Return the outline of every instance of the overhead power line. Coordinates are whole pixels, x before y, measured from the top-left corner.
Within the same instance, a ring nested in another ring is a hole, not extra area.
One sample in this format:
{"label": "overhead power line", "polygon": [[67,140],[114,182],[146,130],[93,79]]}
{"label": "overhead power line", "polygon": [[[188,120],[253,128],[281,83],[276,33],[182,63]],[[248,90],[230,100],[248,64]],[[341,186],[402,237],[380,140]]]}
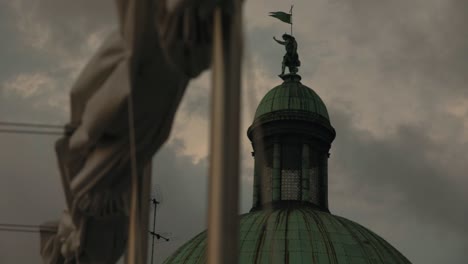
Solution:
{"label": "overhead power line", "polygon": [[29,127],[46,128],[50,128],[63,129],[64,126],[60,125],[51,124],[39,123],[34,123],[16,122],[10,122],[0,121],[0,126],[6,126],[25,127]]}
{"label": "overhead power line", "polygon": [[0,133],[19,134],[23,134],[46,135],[64,135],[64,126],[56,125],[57,124],[34,123],[18,122],[0,121]]}
{"label": "overhead power line", "polygon": [[31,233],[50,232],[54,233],[57,232],[57,228],[53,226],[44,226],[32,225],[12,224],[0,224],[0,231],[7,232],[14,232]]}
{"label": "overhead power line", "polygon": [[33,225],[17,224],[4,223],[0,223],[0,227],[9,227],[26,228],[44,228],[42,227],[49,228],[55,228],[54,226],[40,225],[42,226],[37,225]]}
{"label": "overhead power line", "polygon": [[24,229],[6,228],[0,228],[0,231],[7,232],[13,232],[30,233],[36,233],[47,232],[54,233],[58,231],[54,229]]}
{"label": "overhead power line", "polygon": [[65,133],[58,131],[50,131],[32,130],[28,130],[10,129],[0,129],[0,133],[20,134],[27,134],[46,135],[62,135]]}

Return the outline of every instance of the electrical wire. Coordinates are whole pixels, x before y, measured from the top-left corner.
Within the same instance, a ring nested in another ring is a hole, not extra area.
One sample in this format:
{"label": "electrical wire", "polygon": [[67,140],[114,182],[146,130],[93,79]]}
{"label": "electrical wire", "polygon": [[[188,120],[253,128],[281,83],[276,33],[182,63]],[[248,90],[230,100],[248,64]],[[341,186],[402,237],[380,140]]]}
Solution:
{"label": "electrical wire", "polygon": [[61,125],[50,124],[40,123],[32,123],[18,122],[0,121],[0,126],[8,126],[25,127],[29,127],[46,128],[50,128],[63,129],[63,126]]}
{"label": "electrical wire", "polygon": [[0,133],[21,134],[49,135],[64,135],[64,126],[54,124],[38,123],[16,122],[4,121],[0,121]]}
{"label": "electrical wire", "polygon": [[57,131],[52,131],[42,130],[44,131],[38,130],[30,130],[12,129],[0,129],[0,133],[19,134],[26,134],[45,135],[63,135],[64,133],[65,132]]}
{"label": "electrical wire", "polygon": [[49,232],[53,233],[57,232],[57,227],[51,226],[43,226],[33,225],[13,224],[6,224],[2,223],[1,225],[0,223],[0,231],[7,232],[15,232],[30,233],[34,233]]}
{"label": "electrical wire", "polygon": [[22,229],[6,228],[0,228],[0,232],[12,232],[29,233],[39,233],[44,232],[51,233],[55,233],[57,232],[56,228],[55,230],[49,229],[39,229],[35,230],[31,229],[30,230],[26,229]]}
{"label": "electrical wire", "polygon": [[51,228],[55,228],[54,226],[40,225],[42,226],[34,225],[17,224],[1,223],[0,222],[0,227],[8,227],[25,228],[44,228],[42,227]]}

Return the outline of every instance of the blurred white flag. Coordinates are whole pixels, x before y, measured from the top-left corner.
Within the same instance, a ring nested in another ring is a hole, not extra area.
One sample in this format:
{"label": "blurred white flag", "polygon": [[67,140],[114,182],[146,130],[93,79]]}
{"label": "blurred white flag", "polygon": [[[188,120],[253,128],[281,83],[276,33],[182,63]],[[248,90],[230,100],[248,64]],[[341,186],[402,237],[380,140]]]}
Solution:
{"label": "blurred white flag", "polygon": [[124,252],[127,239],[128,217],[131,176],[131,165],[128,103],[131,95],[133,103],[136,160],[138,175],[142,175],[143,168],[168,137],[175,113],[190,79],[198,75],[209,66],[211,60],[212,18],[216,0],[197,1],[193,0],[116,0],[121,30],[110,35],[80,74],[71,91],[71,119],[68,127],[70,133],[56,142],[56,150],[68,207],[58,224],[58,234],[43,233],[41,241],[41,253],[45,263],[115,263]]}

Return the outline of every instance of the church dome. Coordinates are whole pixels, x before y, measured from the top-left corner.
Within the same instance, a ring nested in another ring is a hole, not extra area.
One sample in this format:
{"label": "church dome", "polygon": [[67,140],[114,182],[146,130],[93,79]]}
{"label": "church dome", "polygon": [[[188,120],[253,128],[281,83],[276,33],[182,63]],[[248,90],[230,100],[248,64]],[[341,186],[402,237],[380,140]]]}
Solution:
{"label": "church dome", "polygon": [[282,77],[284,81],[281,85],[276,86],[265,95],[258,106],[255,115],[255,119],[257,120],[267,115],[282,112],[294,112],[310,114],[315,114],[324,118],[329,121],[329,117],[327,109],[321,98],[310,88],[304,85],[300,81],[300,76],[295,74],[289,74]]}
{"label": "church dome", "polygon": [[[403,264],[410,263],[407,259],[385,240],[368,229],[350,220],[321,211],[308,206],[297,206],[299,207],[280,208],[269,210],[259,210],[242,215],[240,223],[239,263],[370,263],[386,263]],[[205,251],[207,242],[206,230],[198,235],[181,247],[163,263],[169,264],[194,263],[206,263]]]}
{"label": "church dome", "polygon": [[[253,148],[252,156],[254,160],[252,210],[240,217],[238,262],[244,264],[276,263],[307,264],[311,263],[360,264],[368,263],[381,264],[410,264],[409,260],[382,238],[366,228],[350,220],[331,214],[328,205],[328,163],[331,145],[337,134],[331,124],[326,106],[319,96],[311,89],[300,82],[301,78],[297,73],[297,67],[287,60],[283,61],[282,84],[275,87],[266,94],[257,108],[253,122],[247,132]],[[207,231],[196,236],[181,247],[166,260],[164,264],[206,264]],[[285,65],[289,67],[289,74],[284,74]],[[291,44],[274,39],[281,44]]]}

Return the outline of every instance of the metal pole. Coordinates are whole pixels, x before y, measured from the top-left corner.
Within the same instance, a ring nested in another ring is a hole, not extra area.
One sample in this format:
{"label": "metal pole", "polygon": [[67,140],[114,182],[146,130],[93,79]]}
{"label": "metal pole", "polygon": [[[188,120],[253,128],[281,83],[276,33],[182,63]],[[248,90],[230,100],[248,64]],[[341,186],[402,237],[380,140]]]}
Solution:
{"label": "metal pole", "polygon": [[143,169],[143,170],[136,175],[140,176],[136,179],[132,178],[132,189],[130,209],[129,238],[126,259],[126,264],[132,264],[147,263],[147,242],[148,222],[149,218],[148,215],[149,207],[146,202],[141,201],[147,201],[149,196],[149,187],[151,184],[151,161],[149,161]]}
{"label": "metal pole", "polygon": [[293,11],[293,6],[292,4],[290,9],[291,19],[291,26],[290,24],[291,30],[291,37],[293,34],[293,16],[292,9]]}
{"label": "metal pole", "polygon": [[[156,213],[158,201],[154,198],[152,200],[154,206],[153,221],[153,228],[152,232],[155,233],[156,233],[155,227],[156,221]],[[153,264],[154,254],[154,247],[155,237],[152,233],[152,245],[151,262],[149,263]]]}
{"label": "metal pole", "polygon": [[[149,205],[147,202],[150,196],[151,174],[151,160],[146,164],[142,164],[136,158],[136,143],[134,127],[135,120],[133,115],[133,89],[130,89],[131,92],[128,100],[130,153],[131,169],[131,191],[130,198],[128,239],[127,243],[126,264],[140,264],[147,263],[147,246],[148,238],[147,236],[149,216]],[[121,10],[126,14],[120,14],[122,21],[121,29],[129,49],[132,53],[129,62],[129,82],[131,88],[141,85],[137,77],[138,75],[139,64],[144,56],[144,44],[147,43],[147,39],[153,26],[152,13],[154,10],[153,0],[140,0],[136,1],[118,0],[125,7]]]}
{"label": "metal pole", "polygon": [[239,218],[238,213],[239,157],[240,104],[240,83],[241,37],[240,27],[241,27],[240,1],[232,0],[234,11],[229,15],[223,14],[220,6],[216,9],[214,15],[212,78],[212,93],[210,157],[208,229],[207,264],[238,264],[238,232]]}

